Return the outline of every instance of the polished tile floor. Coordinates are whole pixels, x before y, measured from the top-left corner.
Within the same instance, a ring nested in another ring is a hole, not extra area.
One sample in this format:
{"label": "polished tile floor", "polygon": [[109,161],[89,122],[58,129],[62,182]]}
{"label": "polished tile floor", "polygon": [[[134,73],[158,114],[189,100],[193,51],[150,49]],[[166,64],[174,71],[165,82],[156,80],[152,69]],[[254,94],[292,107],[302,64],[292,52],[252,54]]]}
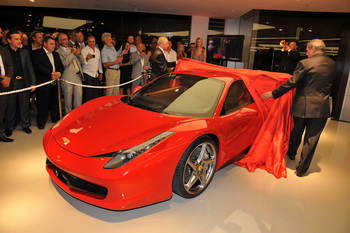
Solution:
{"label": "polished tile floor", "polygon": [[227,232],[238,233],[350,233],[350,123],[329,121],[321,138],[312,165],[306,177],[298,178],[293,171],[297,161],[287,161],[288,177],[284,179],[278,179],[262,170],[251,173],[239,166],[231,165],[217,172],[212,183],[204,193],[195,199],[184,199],[175,195],[171,200],[142,208],[123,212],[111,211],[89,205],[73,198],[54,185],[45,170],[45,154],[42,147],[43,132],[32,126],[33,135],[27,135],[19,129],[13,132],[14,143],[0,143],[0,233],[75,233],[82,232],[91,233],[128,232],[173,233],[222,233]]}

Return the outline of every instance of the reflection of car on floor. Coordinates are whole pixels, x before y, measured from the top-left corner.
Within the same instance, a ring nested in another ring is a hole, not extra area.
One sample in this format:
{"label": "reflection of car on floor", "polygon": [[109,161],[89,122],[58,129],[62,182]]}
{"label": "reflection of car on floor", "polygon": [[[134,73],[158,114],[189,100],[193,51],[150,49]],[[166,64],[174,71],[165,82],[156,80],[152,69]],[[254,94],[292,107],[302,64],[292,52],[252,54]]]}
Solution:
{"label": "reflection of car on floor", "polygon": [[173,192],[185,198],[192,198],[202,193],[212,181],[215,171],[240,158],[251,145],[263,123],[264,115],[258,106],[264,102],[260,100],[256,101],[251,94],[253,87],[248,88],[241,76],[230,73],[201,68],[201,70],[185,70],[160,77],[130,96],[106,96],[91,101],[74,110],[49,130],[44,137],[44,147],[47,154],[47,170],[54,182],[71,195],[88,203],[108,209],[123,210],[143,206],[170,199]]}

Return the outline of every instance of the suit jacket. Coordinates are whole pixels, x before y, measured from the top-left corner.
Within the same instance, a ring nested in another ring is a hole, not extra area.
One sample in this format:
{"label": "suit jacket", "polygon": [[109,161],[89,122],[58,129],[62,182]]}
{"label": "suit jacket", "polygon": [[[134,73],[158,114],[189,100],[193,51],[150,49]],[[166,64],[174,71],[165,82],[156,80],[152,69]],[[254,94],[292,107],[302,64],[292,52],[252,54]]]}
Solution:
{"label": "suit jacket", "polygon": [[[82,79],[83,77],[83,73],[81,65],[83,63],[82,58],[81,56],[77,56],[70,52],[70,47],[68,52],[65,47],[60,47],[56,50],[59,55],[64,67],[64,72],[61,78],[70,81],[74,81],[70,79],[72,78],[70,77],[75,77],[76,73],[79,72],[80,72]],[[73,62],[75,59],[77,66],[78,64],[79,71],[77,71],[75,67]]]}
{"label": "suit jacket", "polygon": [[168,67],[167,62],[162,50],[159,48],[157,48],[154,52],[152,56],[152,63],[151,61],[152,69],[152,79],[164,74],[171,72],[171,71]]}
{"label": "suit jacket", "polygon": [[305,118],[326,118],[330,116],[330,108],[329,97],[336,65],[334,61],[324,54],[317,54],[314,56],[299,62],[291,78],[286,82],[272,92],[273,98],[278,98],[290,90],[296,87],[296,91],[292,105],[291,114],[296,117]]}
{"label": "suit jacket", "polygon": [[[11,79],[13,78],[14,68],[13,63],[11,57],[11,56],[8,49],[4,47],[0,46],[0,53],[4,67],[2,67],[0,68],[5,70],[5,76],[10,77]],[[1,83],[0,86],[0,92],[4,92],[5,90]]]}
{"label": "suit jacket", "polygon": [[[51,75],[52,71],[53,73],[53,68],[49,59],[44,49],[42,47],[41,49],[35,50],[32,52],[32,56],[34,71],[35,71],[37,84],[43,83],[52,80]],[[55,71],[61,73],[62,75],[64,71],[64,67],[58,53],[54,51],[52,54],[53,54],[55,67]]]}
{"label": "suit jacket", "polygon": [[279,61],[279,66],[277,70],[278,72],[282,72],[286,73],[293,74],[294,71],[300,59],[300,55],[298,51],[295,51],[291,50],[290,52],[286,51],[281,51],[277,52],[275,60]]}
{"label": "suit jacket", "polygon": [[[133,64],[131,79],[134,79],[138,77],[142,74],[141,69],[142,71],[141,59],[138,52],[132,52],[131,55],[130,62],[132,66]],[[147,69],[151,68],[150,67],[149,59],[147,54],[145,54],[142,58],[144,62],[144,66],[145,66],[149,67]]]}
{"label": "suit jacket", "polygon": [[[22,65],[24,82],[25,83],[25,87],[28,87],[32,85],[36,85],[36,78],[34,70],[32,63],[32,61],[30,57],[30,53],[25,49],[21,48],[19,49],[20,53],[21,61]],[[10,49],[9,46],[8,49]]]}
{"label": "suit jacket", "polygon": [[[3,65],[3,67],[1,64],[1,70],[2,68],[5,72],[5,76],[10,77],[12,80],[13,78],[14,67],[12,61],[11,56],[8,49],[1,46],[0,47],[0,53]],[[7,100],[7,95],[3,95],[2,97],[0,94],[0,136],[2,135],[5,130],[4,122],[3,122],[6,110]],[[0,92],[4,92],[9,91],[8,88],[4,88],[2,84],[0,82]]]}

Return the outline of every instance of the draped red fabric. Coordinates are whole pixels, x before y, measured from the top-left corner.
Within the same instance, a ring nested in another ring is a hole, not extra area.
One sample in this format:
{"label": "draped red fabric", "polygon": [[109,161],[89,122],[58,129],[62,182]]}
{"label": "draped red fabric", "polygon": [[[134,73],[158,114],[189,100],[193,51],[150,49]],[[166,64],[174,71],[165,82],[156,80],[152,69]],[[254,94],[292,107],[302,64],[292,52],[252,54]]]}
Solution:
{"label": "draped red fabric", "polygon": [[243,69],[234,69],[201,62],[190,59],[183,59],[176,66],[175,71],[196,70],[206,70],[226,72],[240,76],[244,82],[258,106],[264,118],[264,122],[252,146],[246,155],[240,160],[235,162],[235,164],[242,166],[253,172],[257,168],[264,169],[278,178],[287,177],[285,158],[288,148],[289,138],[293,125],[293,121],[290,112],[291,105],[294,92],[290,91],[278,99],[274,99],[262,100],[260,96],[264,93],[273,90],[290,78],[290,74]]}

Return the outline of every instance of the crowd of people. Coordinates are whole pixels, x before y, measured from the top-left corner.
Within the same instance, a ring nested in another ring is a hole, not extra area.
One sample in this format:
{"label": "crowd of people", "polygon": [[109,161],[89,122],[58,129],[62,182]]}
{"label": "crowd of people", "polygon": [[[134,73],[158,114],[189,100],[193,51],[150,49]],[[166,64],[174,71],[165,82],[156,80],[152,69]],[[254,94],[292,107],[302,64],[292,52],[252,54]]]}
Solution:
{"label": "crowd of people", "polygon": [[[43,130],[49,118],[53,122],[57,122],[60,118],[58,86],[57,79],[61,80],[61,86],[64,102],[63,113],[66,114],[86,102],[103,95],[129,95],[135,87],[144,85],[150,80],[160,75],[170,72],[179,60],[187,57],[202,61],[206,60],[205,50],[203,46],[203,39],[197,38],[196,43],[192,43],[188,48],[180,41],[173,46],[172,41],[165,37],[153,38],[149,45],[144,44],[140,36],[128,36],[126,41],[117,47],[117,38],[110,33],[103,33],[101,37],[102,44],[97,44],[98,38],[91,34],[85,36],[82,31],[56,32],[49,35],[39,31],[34,31],[28,36],[19,28],[4,29],[0,27],[0,74],[1,80],[0,93],[19,90],[27,88],[27,90],[0,96],[0,142],[12,142],[12,132],[19,124],[25,133],[31,134],[30,110],[31,102],[35,99],[37,112],[36,121],[38,129]],[[114,87],[102,89],[98,87],[103,85]],[[83,85],[93,86],[97,88],[82,87]],[[44,84],[37,88],[33,87],[40,84]]]}

